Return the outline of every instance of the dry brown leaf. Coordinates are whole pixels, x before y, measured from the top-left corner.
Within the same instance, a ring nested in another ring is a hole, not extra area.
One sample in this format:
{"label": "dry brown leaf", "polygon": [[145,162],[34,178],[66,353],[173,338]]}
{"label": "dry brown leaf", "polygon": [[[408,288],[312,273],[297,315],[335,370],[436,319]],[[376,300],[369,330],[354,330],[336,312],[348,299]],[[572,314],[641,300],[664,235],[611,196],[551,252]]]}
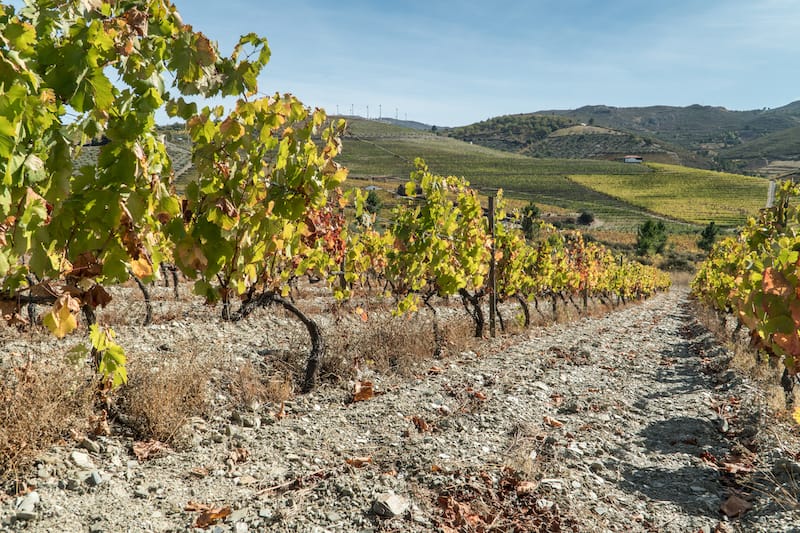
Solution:
{"label": "dry brown leaf", "polygon": [[232,449],[226,461],[230,464],[239,464],[244,462],[249,458],[250,452],[244,448],[239,447]]}
{"label": "dry brown leaf", "polygon": [[275,413],[275,417],[278,421],[286,417],[287,415],[285,411],[285,402],[282,401],[280,407],[279,411]]}
{"label": "dry brown leaf", "polygon": [[720,510],[729,518],[737,517],[750,510],[753,508],[752,504],[741,498],[735,495],[731,495],[720,507]]}
{"label": "dry brown leaf", "polygon": [[435,465],[431,465],[431,472],[440,472],[444,469],[438,465],[434,464]]}
{"label": "dry brown leaf", "polygon": [[429,374],[441,374],[444,370],[440,367],[436,366],[432,366],[428,371]]}
{"label": "dry brown leaf", "polygon": [[210,505],[199,502],[193,501],[194,500],[189,500],[184,508],[185,511],[190,512],[203,512],[212,509]]}
{"label": "dry brown leaf", "polygon": [[742,473],[750,473],[754,471],[752,467],[737,463],[731,463],[723,462],[722,466],[726,472],[733,474]]}
{"label": "dry brown leaf", "polygon": [[355,310],[355,314],[360,317],[360,318],[363,322],[367,322],[368,320],[368,315],[364,309],[358,306]]}
{"label": "dry brown leaf", "polygon": [[232,512],[230,506],[228,506],[211,509],[203,512],[195,519],[194,527],[202,528],[205,529],[228,517]]}
{"label": "dry brown leaf", "polygon": [[473,394],[472,392],[473,397],[481,401],[485,401],[487,398],[486,394],[481,391],[473,391]]}
{"label": "dry brown leaf", "polygon": [[526,481],[521,481],[516,485],[515,489],[518,494],[526,494],[534,492],[538,488],[539,484],[538,482]]}
{"label": "dry brown leaf", "polygon": [[422,418],[414,414],[411,419],[417,429],[420,433],[427,432],[432,430],[432,426],[428,423]]}
{"label": "dry brown leaf", "polygon": [[564,426],[564,423],[548,416],[544,416],[543,419],[544,423],[549,426],[555,428],[560,428]]}
{"label": "dry brown leaf", "polygon": [[207,477],[210,473],[209,469],[205,467],[194,467],[189,473],[193,476],[200,478]]}
{"label": "dry brown leaf", "polygon": [[371,456],[365,456],[361,457],[355,457],[344,460],[347,464],[356,468],[360,468],[372,463],[373,461]]}
{"label": "dry brown leaf", "polygon": [[161,455],[171,450],[166,444],[156,440],[133,442],[133,453],[141,463],[142,462]]}
{"label": "dry brown leaf", "polygon": [[354,387],[353,402],[356,402],[368,400],[374,397],[374,388],[373,382],[369,381],[357,381]]}

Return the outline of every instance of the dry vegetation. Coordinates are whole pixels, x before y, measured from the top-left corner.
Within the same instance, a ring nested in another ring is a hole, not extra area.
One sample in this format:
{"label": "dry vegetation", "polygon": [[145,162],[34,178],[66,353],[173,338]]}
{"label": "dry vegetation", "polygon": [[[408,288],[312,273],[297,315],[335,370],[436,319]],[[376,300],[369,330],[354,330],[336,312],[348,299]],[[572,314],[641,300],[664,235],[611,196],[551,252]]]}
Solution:
{"label": "dry vegetation", "polygon": [[87,430],[93,410],[93,386],[88,372],[84,369],[76,369],[58,361],[32,363],[16,366],[7,366],[0,368],[0,481],[5,482],[13,479],[19,487],[19,477],[38,455],[54,444]]}

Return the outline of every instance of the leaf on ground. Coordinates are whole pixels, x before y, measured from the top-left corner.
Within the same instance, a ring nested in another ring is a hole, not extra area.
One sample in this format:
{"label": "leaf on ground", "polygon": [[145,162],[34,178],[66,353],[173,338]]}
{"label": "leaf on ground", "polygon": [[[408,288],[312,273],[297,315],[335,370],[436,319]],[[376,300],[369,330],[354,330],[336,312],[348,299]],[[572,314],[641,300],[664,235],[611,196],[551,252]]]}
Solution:
{"label": "leaf on ground", "polygon": [[740,516],[753,508],[752,504],[741,498],[735,495],[731,495],[720,507],[720,510],[729,518],[734,518]]}
{"label": "leaf on ground", "polygon": [[228,517],[232,512],[230,506],[225,506],[211,509],[203,512],[195,519],[194,527],[205,529]]}
{"label": "leaf on ground", "polygon": [[547,425],[554,428],[560,428],[564,426],[564,423],[548,416],[544,416],[543,418],[543,422]]}
{"label": "leaf on ground", "polygon": [[249,458],[250,452],[244,448],[239,447],[232,449],[227,459],[227,462],[232,465],[239,464],[245,462]]}
{"label": "leaf on ground", "polygon": [[723,462],[722,466],[726,472],[733,474],[742,473],[750,473],[755,471],[753,467],[737,463],[731,463]]}
{"label": "leaf on ground", "polygon": [[353,402],[356,402],[368,400],[374,397],[374,387],[373,382],[369,381],[359,381],[354,384]]}
{"label": "leaf on ground", "polygon": [[274,415],[277,420],[281,420],[287,416],[285,409],[285,402],[281,402],[280,408],[278,412]]}
{"label": "leaf on ground", "polygon": [[360,468],[372,463],[373,461],[371,456],[365,456],[361,457],[356,457],[345,459],[345,462],[349,465],[355,468]]}
{"label": "leaf on ground", "polygon": [[212,509],[212,506],[204,503],[195,501],[193,500],[189,500],[184,508],[185,511],[190,512],[204,512]]}
{"label": "leaf on ground", "polygon": [[142,441],[134,442],[133,447],[133,452],[137,459],[141,462],[160,456],[170,451],[170,448],[165,444],[157,440],[151,440],[147,441]]}
{"label": "leaf on ground", "polygon": [[539,484],[538,482],[528,481],[520,481],[515,487],[517,494],[526,494],[534,492],[538,488]]}
{"label": "leaf on ground", "polygon": [[358,306],[355,310],[355,314],[360,317],[360,318],[363,322],[367,322],[368,320],[368,315],[364,309]]}
{"label": "leaf on ground", "polygon": [[432,426],[428,423],[422,418],[414,414],[411,419],[417,429],[420,433],[427,432],[432,430]]}
{"label": "leaf on ground", "polygon": [[441,374],[444,370],[440,367],[436,366],[432,366],[428,371],[429,374]]}

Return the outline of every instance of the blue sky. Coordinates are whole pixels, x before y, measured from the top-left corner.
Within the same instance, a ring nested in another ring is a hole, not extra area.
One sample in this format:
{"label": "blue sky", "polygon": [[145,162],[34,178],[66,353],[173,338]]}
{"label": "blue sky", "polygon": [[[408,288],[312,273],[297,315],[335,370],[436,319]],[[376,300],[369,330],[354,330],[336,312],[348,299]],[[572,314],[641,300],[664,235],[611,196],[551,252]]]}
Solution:
{"label": "blue sky", "polygon": [[329,1],[305,0],[175,0],[185,20],[229,50],[238,34],[254,31],[268,38],[274,56],[261,81],[262,92],[292,92],[307,104],[345,113],[368,114],[404,118],[444,126],[462,125],[503,114],[570,108],[593,104],[623,106],[704,104],[737,109],[776,107],[800,98],[800,70],[800,2],[793,0],[527,0],[489,2],[485,0]]}
{"label": "blue sky", "polygon": [[440,126],[464,125],[498,115],[599,104],[618,106],[716,104],[731,109],[775,108],[800,98],[800,2],[794,0],[457,0],[174,0],[185,21],[217,42],[227,54],[241,33],[255,32],[268,38],[273,56],[259,82],[262,93],[292,92],[308,105],[326,108],[331,113],[367,115],[406,118]]}

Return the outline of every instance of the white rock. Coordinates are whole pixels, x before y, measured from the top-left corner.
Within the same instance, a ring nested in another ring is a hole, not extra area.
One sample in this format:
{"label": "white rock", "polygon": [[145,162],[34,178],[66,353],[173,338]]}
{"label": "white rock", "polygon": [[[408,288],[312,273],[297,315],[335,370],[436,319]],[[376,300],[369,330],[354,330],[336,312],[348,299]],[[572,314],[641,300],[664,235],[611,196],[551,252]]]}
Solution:
{"label": "white rock", "polygon": [[74,464],[83,469],[90,470],[94,470],[95,466],[91,458],[88,454],[81,452],[73,451],[70,456],[71,459]]}
{"label": "white rock", "polygon": [[379,516],[387,517],[402,516],[408,509],[410,504],[407,499],[399,495],[392,493],[383,493],[377,497],[372,506],[372,511]]}

